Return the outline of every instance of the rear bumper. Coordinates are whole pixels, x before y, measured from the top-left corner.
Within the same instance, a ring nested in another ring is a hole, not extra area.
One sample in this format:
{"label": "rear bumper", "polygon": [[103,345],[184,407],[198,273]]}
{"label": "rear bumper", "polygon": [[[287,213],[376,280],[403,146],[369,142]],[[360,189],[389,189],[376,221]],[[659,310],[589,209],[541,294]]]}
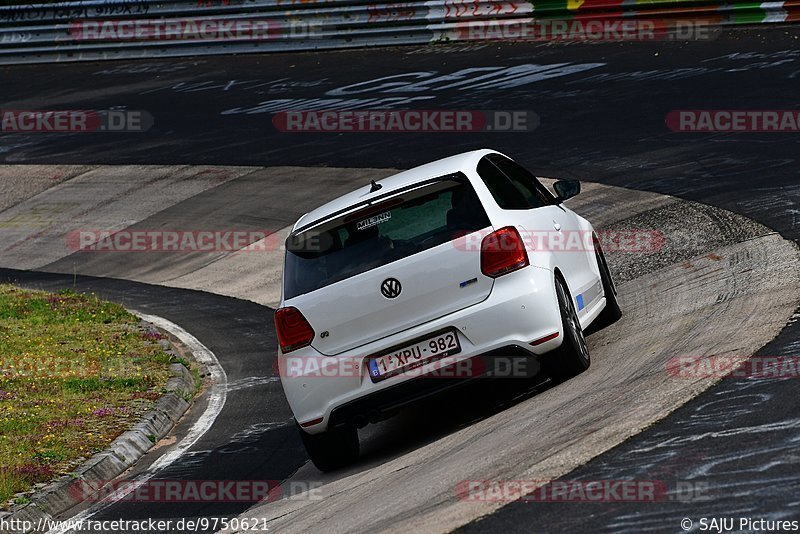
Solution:
{"label": "rear bumper", "polygon": [[[502,378],[512,374],[506,363],[507,359],[522,361],[532,358],[530,352],[520,347],[513,346],[495,350],[488,354],[474,356],[460,362],[470,365],[452,364],[442,368],[436,373],[391,385],[391,386],[336,407],[331,412],[327,428],[337,428],[345,426],[363,427],[368,423],[375,423],[393,415],[407,407],[448,390],[465,385],[479,379],[495,377]],[[513,377],[533,376],[537,373],[531,371],[538,368],[526,365],[516,366],[528,374],[513,373]],[[466,377],[459,371],[459,367],[472,370]]]}
{"label": "rear bumper", "polygon": [[[552,271],[540,267],[530,266],[495,280],[491,295],[480,303],[429,322],[370,343],[342,355],[324,356],[309,346],[286,355],[278,355],[282,385],[295,417],[300,424],[313,422],[303,428],[310,434],[322,432],[330,426],[361,425],[384,418],[409,404],[488,374],[495,376],[529,376],[529,369],[497,356],[512,356],[517,363],[546,353],[560,346],[563,336]],[[457,330],[461,350],[459,354],[447,357],[445,361],[427,363],[413,371],[376,382],[369,378],[365,361],[369,356],[385,352],[447,328]],[[549,337],[555,333],[559,335],[532,346],[531,341]]]}

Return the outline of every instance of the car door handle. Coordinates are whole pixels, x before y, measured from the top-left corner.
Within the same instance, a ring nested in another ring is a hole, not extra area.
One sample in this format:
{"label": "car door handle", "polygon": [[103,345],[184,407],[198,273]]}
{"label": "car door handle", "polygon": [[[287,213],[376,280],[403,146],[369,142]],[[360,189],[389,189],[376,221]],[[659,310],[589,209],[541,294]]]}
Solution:
{"label": "car door handle", "polygon": [[556,231],[560,231],[561,230],[561,226],[558,222],[554,221],[553,222],[553,227]]}

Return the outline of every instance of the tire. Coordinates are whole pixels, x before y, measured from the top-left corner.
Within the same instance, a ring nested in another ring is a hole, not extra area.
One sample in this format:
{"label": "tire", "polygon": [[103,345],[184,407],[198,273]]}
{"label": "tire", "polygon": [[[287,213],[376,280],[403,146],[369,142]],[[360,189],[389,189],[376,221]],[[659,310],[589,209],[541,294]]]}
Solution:
{"label": "tire", "polygon": [[325,472],[335,470],[346,466],[358,459],[360,449],[357,430],[354,426],[324,432],[320,434],[309,434],[297,425],[302,441],[313,464],[321,471]]}
{"label": "tire", "polygon": [[601,328],[612,324],[618,321],[622,316],[622,310],[618,301],[616,287],[615,285],[603,253],[598,244],[596,242],[595,247],[595,253],[600,274],[605,298],[606,298],[606,305],[595,321],[597,326]]}
{"label": "tire", "polygon": [[571,297],[567,287],[561,278],[557,276],[555,284],[562,324],[563,338],[561,346],[550,354],[547,358],[545,368],[548,374],[553,378],[559,380],[565,380],[573,377],[588,369],[591,362],[587,344]]}

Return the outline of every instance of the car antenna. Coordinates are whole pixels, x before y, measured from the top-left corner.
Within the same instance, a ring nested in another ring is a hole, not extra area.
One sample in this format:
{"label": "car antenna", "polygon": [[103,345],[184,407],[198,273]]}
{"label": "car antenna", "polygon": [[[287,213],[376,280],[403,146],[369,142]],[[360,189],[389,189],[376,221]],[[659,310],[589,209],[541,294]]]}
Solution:
{"label": "car antenna", "polygon": [[382,187],[382,185],[377,183],[375,180],[371,180],[371,186],[370,193],[375,192],[381,189]]}

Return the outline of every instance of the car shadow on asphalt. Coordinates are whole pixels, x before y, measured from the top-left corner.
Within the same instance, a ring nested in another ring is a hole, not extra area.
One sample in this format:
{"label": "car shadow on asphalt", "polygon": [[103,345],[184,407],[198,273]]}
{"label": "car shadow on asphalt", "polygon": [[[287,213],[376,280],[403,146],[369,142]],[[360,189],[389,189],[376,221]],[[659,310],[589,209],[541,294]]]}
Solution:
{"label": "car shadow on asphalt", "polygon": [[355,464],[339,470],[326,473],[319,472],[310,462],[295,473],[291,480],[328,484],[386,463],[532,398],[559,384],[541,372],[528,378],[482,378],[416,403],[388,419],[359,429],[361,456]]}
{"label": "car shadow on asphalt", "polygon": [[362,453],[359,463],[367,466],[383,463],[438,440],[484,419],[488,418],[549,389],[556,384],[542,372],[530,378],[496,378],[482,379],[418,403],[394,417],[360,430]]}

